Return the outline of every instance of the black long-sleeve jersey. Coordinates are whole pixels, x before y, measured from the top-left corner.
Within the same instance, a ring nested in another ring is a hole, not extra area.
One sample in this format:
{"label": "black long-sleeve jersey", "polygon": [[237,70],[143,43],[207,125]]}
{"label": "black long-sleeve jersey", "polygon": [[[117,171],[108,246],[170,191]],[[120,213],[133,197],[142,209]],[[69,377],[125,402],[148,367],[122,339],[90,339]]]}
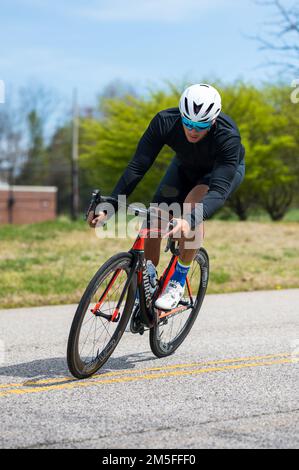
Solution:
{"label": "black long-sleeve jersey", "polygon": [[[224,113],[220,113],[215,124],[204,138],[198,143],[189,143],[186,138],[182,123],[179,108],[171,108],[159,112],[153,119],[139,142],[134,156],[113,191],[112,196],[117,198],[120,194],[129,196],[152,165],[164,145],[168,145],[176,154],[182,166],[183,171],[194,184],[203,176],[211,173],[209,191],[203,200],[203,220],[208,219],[223,205],[228,196],[230,187],[239,163],[244,159],[245,153],[238,128],[232,119]],[[193,226],[202,216],[194,210],[190,220]]]}

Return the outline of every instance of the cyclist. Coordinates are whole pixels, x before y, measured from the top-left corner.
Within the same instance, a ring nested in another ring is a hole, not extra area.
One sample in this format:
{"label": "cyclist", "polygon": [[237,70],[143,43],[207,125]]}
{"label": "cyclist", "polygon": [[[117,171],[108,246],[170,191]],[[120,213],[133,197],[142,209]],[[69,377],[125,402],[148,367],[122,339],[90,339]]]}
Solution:
{"label": "cyclist", "polygon": [[[176,153],[156,191],[153,202],[157,204],[190,203],[193,210],[182,217],[174,217],[175,226],[166,236],[180,236],[180,256],[174,273],[163,293],[156,301],[155,306],[162,310],[170,310],[178,305],[183,295],[187,274],[198,247],[187,250],[187,242],[196,231],[201,243],[203,235],[203,220],[209,219],[225,202],[228,198],[241,184],[245,175],[245,152],[237,126],[232,119],[221,111],[221,96],[215,88],[206,84],[196,84],[187,88],[180,97],[179,108],[164,109],[155,116],[139,142],[136,152],[113,191],[112,196],[116,198],[120,195],[130,195],[152,165],[164,145],[167,145]],[[152,262],[152,269],[159,264],[161,238],[147,238],[145,245],[145,257]],[[101,212],[91,223],[93,227],[106,219],[105,213]]]}

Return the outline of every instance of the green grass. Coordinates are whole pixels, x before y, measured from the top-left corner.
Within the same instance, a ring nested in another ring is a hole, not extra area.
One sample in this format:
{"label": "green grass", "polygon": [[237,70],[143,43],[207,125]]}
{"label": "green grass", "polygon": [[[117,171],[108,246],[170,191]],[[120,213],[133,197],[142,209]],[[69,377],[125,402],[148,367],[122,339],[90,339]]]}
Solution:
{"label": "green grass", "polygon": [[26,243],[30,242],[48,240],[50,237],[55,238],[60,237],[62,233],[68,233],[79,230],[85,231],[86,225],[83,220],[73,221],[63,215],[57,219],[57,220],[28,225],[6,225],[0,227],[0,241],[11,240],[26,240]]}
{"label": "green grass", "polygon": [[299,222],[299,209],[294,209],[296,208],[289,210],[284,219],[284,221],[289,222]]}
{"label": "green grass", "polygon": [[[248,221],[267,222],[273,223],[269,215],[266,211],[260,209],[249,212]],[[229,207],[225,207],[215,215],[214,220],[237,221],[239,220],[237,216]],[[286,214],[283,219],[283,222],[299,222],[299,209],[295,208],[291,208]]]}
{"label": "green grass", "polygon": [[286,249],[288,250],[284,250],[283,255],[284,257],[289,258],[299,258],[299,250],[293,249]]}
{"label": "green grass", "polygon": [[211,283],[216,283],[214,284],[220,285],[224,284],[230,281],[231,279],[231,275],[227,272],[222,269],[223,270],[219,270],[211,271],[210,278]]}
{"label": "green grass", "polygon": [[[97,238],[93,230],[89,229],[84,221],[72,222],[64,216],[56,221],[24,226],[0,226],[0,270],[1,274],[0,293],[0,307],[5,308],[78,302],[87,284],[95,272],[107,258],[120,251],[127,251],[132,244],[132,240],[108,238],[102,239]],[[206,223],[205,231],[206,235],[204,245],[210,256],[211,272],[208,293],[217,293],[266,289],[299,288],[299,228],[297,223],[292,221],[275,223],[251,221],[247,222],[213,220]],[[165,266],[170,256],[162,252],[161,265]]]}

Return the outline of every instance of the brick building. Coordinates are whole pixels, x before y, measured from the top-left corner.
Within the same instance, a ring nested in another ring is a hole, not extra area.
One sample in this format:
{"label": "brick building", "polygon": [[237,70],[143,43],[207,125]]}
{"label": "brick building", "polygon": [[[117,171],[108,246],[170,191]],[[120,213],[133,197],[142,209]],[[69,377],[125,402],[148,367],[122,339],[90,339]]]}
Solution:
{"label": "brick building", "polygon": [[0,185],[0,224],[6,224],[10,223],[17,224],[26,224],[56,219],[57,203],[57,187],[29,186],[16,186]]}

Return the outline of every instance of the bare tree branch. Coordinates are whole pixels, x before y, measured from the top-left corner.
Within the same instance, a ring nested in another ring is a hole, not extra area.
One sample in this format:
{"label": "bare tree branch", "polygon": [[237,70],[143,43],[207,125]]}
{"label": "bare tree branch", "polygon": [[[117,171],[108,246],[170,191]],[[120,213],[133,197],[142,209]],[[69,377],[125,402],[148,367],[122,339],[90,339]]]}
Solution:
{"label": "bare tree branch", "polygon": [[260,50],[271,50],[283,55],[284,60],[268,63],[267,65],[277,66],[282,67],[284,71],[291,71],[299,74],[299,9],[296,3],[292,8],[291,8],[284,5],[282,0],[255,0],[256,5],[266,6],[275,10],[276,17],[271,20],[264,23],[265,27],[265,33],[261,36],[255,36],[250,38],[257,41],[260,45]]}

